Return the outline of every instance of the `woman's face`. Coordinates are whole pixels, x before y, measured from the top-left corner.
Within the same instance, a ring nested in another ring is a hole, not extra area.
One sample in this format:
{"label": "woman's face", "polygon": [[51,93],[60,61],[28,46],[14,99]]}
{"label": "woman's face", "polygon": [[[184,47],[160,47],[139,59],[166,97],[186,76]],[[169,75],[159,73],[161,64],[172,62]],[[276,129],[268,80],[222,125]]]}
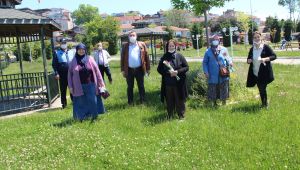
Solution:
{"label": "woman's face", "polygon": [[254,34],[253,41],[258,43],[259,42],[261,41],[261,36],[258,34]]}
{"label": "woman's face", "polygon": [[175,45],[173,42],[170,42],[168,46],[168,50],[171,51],[175,50],[176,46]]}
{"label": "woman's face", "polygon": [[78,49],[78,52],[77,50],[78,55],[82,56],[85,55],[85,49],[80,49],[82,48]]}

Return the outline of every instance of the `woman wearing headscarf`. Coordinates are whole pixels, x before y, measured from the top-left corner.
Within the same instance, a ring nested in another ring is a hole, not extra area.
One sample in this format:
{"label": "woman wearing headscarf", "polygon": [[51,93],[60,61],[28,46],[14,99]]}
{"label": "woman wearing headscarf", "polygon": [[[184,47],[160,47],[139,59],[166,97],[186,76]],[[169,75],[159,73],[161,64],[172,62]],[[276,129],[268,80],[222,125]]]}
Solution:
{"label": "woman wearing headscarf", "polygon": [[247,60],[247,63],[250,64],[247,79],[247,87],[254,87],[257,83],[257,86],[259,90],[260,95],[262,104],[261,107],[268,107],[267,94],[267,90],[266,92],[267,85],[273,81],[274,77],[272,68],[271,61],[275,60],[278,57],[276,55],[270,47],[262,41],[262,36],[260,32],[257,31],[253,33],[253,47],[250,49]]}
{"label": "woman wearing headscarf", "polygon": [[189,69],[188,64],[184,56],[176,52],[176,42],[173,40],[169,40],[167,44],[167,51],[160,60],[157,70],[162,76],[161,95],[161,99],[163,103],[165,97],[166,98],[168,117],[169,119],[173,116],[175,109],[177,113],[180,120],[184,119],[185,113],[185,103],[188,96],[187,89],[186,77],[186,73]]}
{"label": "woman wearing headscarf", "polygon": [[208,89],[207,96],[209,101],[211,101],[213,107],[217,105],[217,99],[221,100],[223,104],[226,104],[226,99],[230,98],[229,97],[229,76],[222,76],[220,73],[220,68],[223,67],[227,67],[232,66],[232,60],[229,56],[226,48],[220,45],[220,40],[218,36],[219,35],[214,35],[212,39],[210,48],[207,49],[204,56],[202,65],[203,67],[203,71],[208,81]]}
{"label": "woman wearing headscarf", "polygon": [[86,46],[81,43],[76,46],[76,51],[75,56],[71,62],[69,66],[68,77],[68,84],[70,92],[73,96],[73,119],[81,121],[88,118],[96,119],[99,113],[104,113],[104,107],[100,95],[100,90],[104,92],[105,85],[100,72],[96,63],[93,57],[87,55]]}

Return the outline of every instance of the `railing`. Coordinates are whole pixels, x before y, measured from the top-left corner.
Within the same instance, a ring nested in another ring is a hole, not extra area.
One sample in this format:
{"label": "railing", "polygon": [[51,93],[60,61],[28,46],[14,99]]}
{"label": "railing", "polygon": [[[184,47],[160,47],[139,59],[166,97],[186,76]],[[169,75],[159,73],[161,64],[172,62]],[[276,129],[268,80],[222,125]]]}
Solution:
{"label": "railing", "polygon": [[[16,74],[4,75],[0,76],[0,115],[3,115],[13,113],[21,112],[27,110],[37,109],[42,107],[48,103],[48,94],[44,72],[39,72],[37,73],[30,73]],[[58,82],[54,79],[54,75],[48,73],[50,92],[50,102],[58,95]]]}

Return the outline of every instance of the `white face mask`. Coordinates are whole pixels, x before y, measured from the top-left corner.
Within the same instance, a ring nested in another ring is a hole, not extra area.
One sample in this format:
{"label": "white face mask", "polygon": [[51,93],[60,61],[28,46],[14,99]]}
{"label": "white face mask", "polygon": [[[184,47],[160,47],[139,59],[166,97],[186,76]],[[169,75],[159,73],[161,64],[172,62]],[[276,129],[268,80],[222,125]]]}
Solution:
{"label": "white face mask", "polygon": [[168,50],[169,53],[173,53],[177,50],[174,48],[172,48]]}
{"label": "white face mask", "polygon": [[98,49],[98,50],[102,50],[103,48],[99,46]]}
{"label": "white face mask", "polygon": [[129,37],[130,44],[131,43],[136,43],[137,37],[133,36],[134,37]]}
{"label": "white face mask", "polygon": [[219,45],[219,41],[217,40],[213,40],[212,43],[213,46],[218,46]]}
{"label": "white face mask", "polygon": [[63,49],[67,49],[67,44],[62,44],[61,47]]}
{"label": "white face mask", "polygon": [[256,41],[253,41],[253,44],[256,45],[260,45],[261,40],[260,42],[260,40]]}

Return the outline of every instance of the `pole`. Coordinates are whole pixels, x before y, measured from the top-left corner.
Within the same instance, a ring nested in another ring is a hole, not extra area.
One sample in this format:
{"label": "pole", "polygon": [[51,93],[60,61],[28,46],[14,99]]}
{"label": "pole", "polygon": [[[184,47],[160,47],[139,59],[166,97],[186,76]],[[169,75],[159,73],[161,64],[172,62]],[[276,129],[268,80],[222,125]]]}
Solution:
{"label": "pole", "polygon": [[233,46],[232,35],[232,31],[233,31],[231,26],[229,30],[230,34],[230,38],[231,48],[231,57],[233,57]]}
{"label": "pole", "polygon": [[208,30],[208,23],[207,14],[207,10],[204,11],[205,21],[205,26],[206,30],[205,28],[206,32],[206,36],[207,48],[209,48],[209,43]]}
{"label": "pole", "polygon": [[46,51],[44,39],[45,35],[45,31],[43,26],[41,26],[40,33],[40,37],[41,45],[41,49],[43,60],[44,73],[44,77],[46,81],[47,95],[48,103],[48,107],[51,107],[51,100],[50,85],[48,73],[47,68],[47,66]]}
{"label": "pole", "polygon": [[199,39],[198,35],[196,35],[197,49],[197,57],[201,56],[199,54],[199,42],[198,44]]}

